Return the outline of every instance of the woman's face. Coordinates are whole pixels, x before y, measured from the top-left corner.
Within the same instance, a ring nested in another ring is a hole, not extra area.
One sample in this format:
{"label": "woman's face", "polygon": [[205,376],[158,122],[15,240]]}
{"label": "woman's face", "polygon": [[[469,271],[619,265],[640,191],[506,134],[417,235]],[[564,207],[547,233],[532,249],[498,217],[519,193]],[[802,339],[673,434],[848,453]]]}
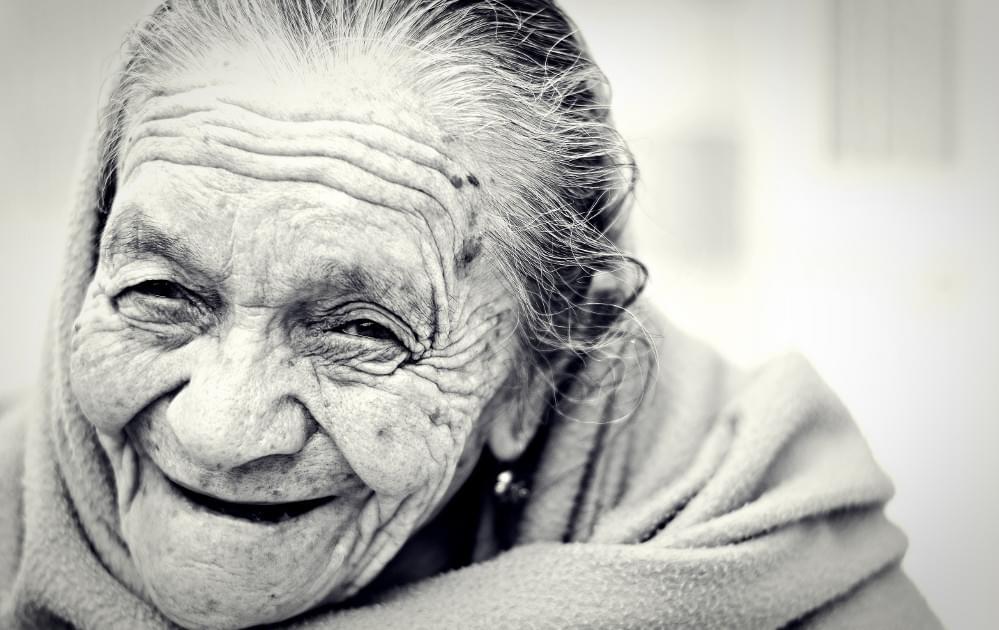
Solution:
{"label": "woman's face", "polygon": [[465,479],[495,423],[515,422],[503,385],[514,357],[512,301],[481,254],[481,208],[488,177],[469,168],[434,127],[384,100],[326,95],[323,107],[303,108],[249,91],[217,87],[180,90],[151,98],[134,111],[126,130],[116,198],[101,240],[99,264],[74,330],[71,380],[82,410],[96,428],[114,470],[121,529],[151,600],[181,625],[237,627],[279,620],[352,594],[369,581]]}

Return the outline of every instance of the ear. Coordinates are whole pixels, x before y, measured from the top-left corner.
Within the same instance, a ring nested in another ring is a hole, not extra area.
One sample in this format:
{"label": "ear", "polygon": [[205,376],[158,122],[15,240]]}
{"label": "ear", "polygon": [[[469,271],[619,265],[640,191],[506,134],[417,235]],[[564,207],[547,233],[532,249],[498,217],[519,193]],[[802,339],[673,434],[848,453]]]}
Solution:
{"label": "ear", "polygon": [[[491,404],[491,420],[487,442],[497,461],[512,462],[519,458],[529,445],[546,413],[554,389],[551,384],[551,375],[543,375],[540,368],[531,368],[526,375],[519,375],[527,385],[527,391],[506,385]],[[587,276],[581,290],[577,294],[574,306],[578,330],[583,336],[603,334],[636,299],[643,290],[647,274],[644,265],[630,257],[623,257],[619,266]],[[548,369],[551,374],[560,375],[570,362],[570,356],[566,355],[553,359]],[[516,378],[512,373],[509,378]]]}
{"label": "ear", "polygon": [[511,392],[492,418],[487,438],[489,447],[496,459],[502,462],[513,462],[521,456],[534,436],[545,414],[546,394],[551,389],[542,378],[535,378],[527,390],[515,391]]}
{"label": "ear", "polygon": [[517,460],[527,447],[534,435],[540,422],[541,414],[523,416],[515,413],[509,413],[496,418],[492,425],[487,439],[490,449],[497,460],[504,462],[511,462]]}

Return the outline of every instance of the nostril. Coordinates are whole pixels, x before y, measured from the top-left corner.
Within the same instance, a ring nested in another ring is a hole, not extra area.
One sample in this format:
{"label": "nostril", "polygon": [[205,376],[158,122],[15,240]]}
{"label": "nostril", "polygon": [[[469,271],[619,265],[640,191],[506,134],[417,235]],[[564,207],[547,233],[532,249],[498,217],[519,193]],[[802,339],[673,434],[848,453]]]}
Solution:
{"label": "nostril", "polygon": [[315,433],[320,429],[318,423],[305,404],[298,401],[294,401],[297,405],[301,407],[304,418],[304,436],[306,441]]}
{"label": "nostril", "polygon": [[303,444],[319,429],[318,423],[305,403],[297,398],[289,395],[282,398],[276,405],[276,415],[284,419],[287,426],[294,427],[294,431],[298,436]]}
{"label": "nostril", "polygon": [[163,394],[162,398],[166,400],[168,403],[173,401],[176,396],[187,387],[190,383],[190,379],[184,379],[172,389]]}

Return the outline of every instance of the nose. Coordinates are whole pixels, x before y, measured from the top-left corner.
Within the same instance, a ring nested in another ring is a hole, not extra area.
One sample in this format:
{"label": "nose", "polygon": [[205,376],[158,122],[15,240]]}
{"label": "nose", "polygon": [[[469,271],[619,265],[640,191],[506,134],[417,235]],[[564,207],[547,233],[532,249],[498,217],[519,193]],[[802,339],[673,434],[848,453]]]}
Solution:
{"label": "nose", "polygon": [[180,446],[191,460],[209,470],[230,470],[267,457],[294,454],[302,450],[309,437],[317,428],[306,407],[293,395],[288,369],[276,355],[280,350],[269,351],[248,332],[232,331],[220,343],[218,352],[213,357],[205,357],[192,372],[190,382],[175,395],[167,410],[166,419]]}

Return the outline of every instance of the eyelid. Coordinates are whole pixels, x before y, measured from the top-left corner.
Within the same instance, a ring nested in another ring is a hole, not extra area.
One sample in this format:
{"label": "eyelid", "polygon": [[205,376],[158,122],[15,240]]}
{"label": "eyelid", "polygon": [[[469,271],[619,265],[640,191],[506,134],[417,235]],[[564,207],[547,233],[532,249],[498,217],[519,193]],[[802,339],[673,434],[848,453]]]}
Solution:
{"label": "eyelid", "polygon": [[115,299],[128,290],[144,282],[159,280],[168,280],[172,274],[161,265],[156,265],[144,261],[130,263],[121,267],[111,269],[105,282],[105,293]]}
{"label": "eyelid", "polygon": [[397,316],[387,310],[368,303],[351,302],[339,306],[334,310],[328,313],[324,319],[334,320],[344,324],[353,321],[367,319],[385,327],[394,334],[401,344],[411,352],[415,352],[416,344],[416,337],[413,331]]}
{"label": "eyelid", "polygon": [[[171,325],[196,323],[200,326],[208,325],[209,321],[217,316],[215,303],[210,295],[206,297],[196,289],[192,289],[184,279],[176,274],[165,271],[161,266],[137,265],[120,274],[109,283],[107,294],[116,312],[132,322],[141,322],[145,325],[167,324]],[[174,298],[145,292],[140,289],[144,284],[160,282],[174,286],[179,295]]]}
{"label": "eyelid", "polygon": [[[204,301],[199,295],[182,284],[178,282],[164,279],[154,278],[155,279],[143,280],[129,284],[117,292],[112,299],[116,303],[133,294],[137,297],[149,301],[174,301],[183,300],[183,301],[199,307],[204,305]],[[139,290],[145,285],[159,282],[173,285],[180,295],[177,297],[169,297]]]}
{"label": "eyelid", "polygon": [[194,302],[211,310],[219,310],[223,304],[222,299],[215,290],[168,264],[143,260],[132,261],[113,271],[113,275],[106,281],[105,292],[113,301],[117,301],[128,291],[144,283],[160,281],[176,284]]}

